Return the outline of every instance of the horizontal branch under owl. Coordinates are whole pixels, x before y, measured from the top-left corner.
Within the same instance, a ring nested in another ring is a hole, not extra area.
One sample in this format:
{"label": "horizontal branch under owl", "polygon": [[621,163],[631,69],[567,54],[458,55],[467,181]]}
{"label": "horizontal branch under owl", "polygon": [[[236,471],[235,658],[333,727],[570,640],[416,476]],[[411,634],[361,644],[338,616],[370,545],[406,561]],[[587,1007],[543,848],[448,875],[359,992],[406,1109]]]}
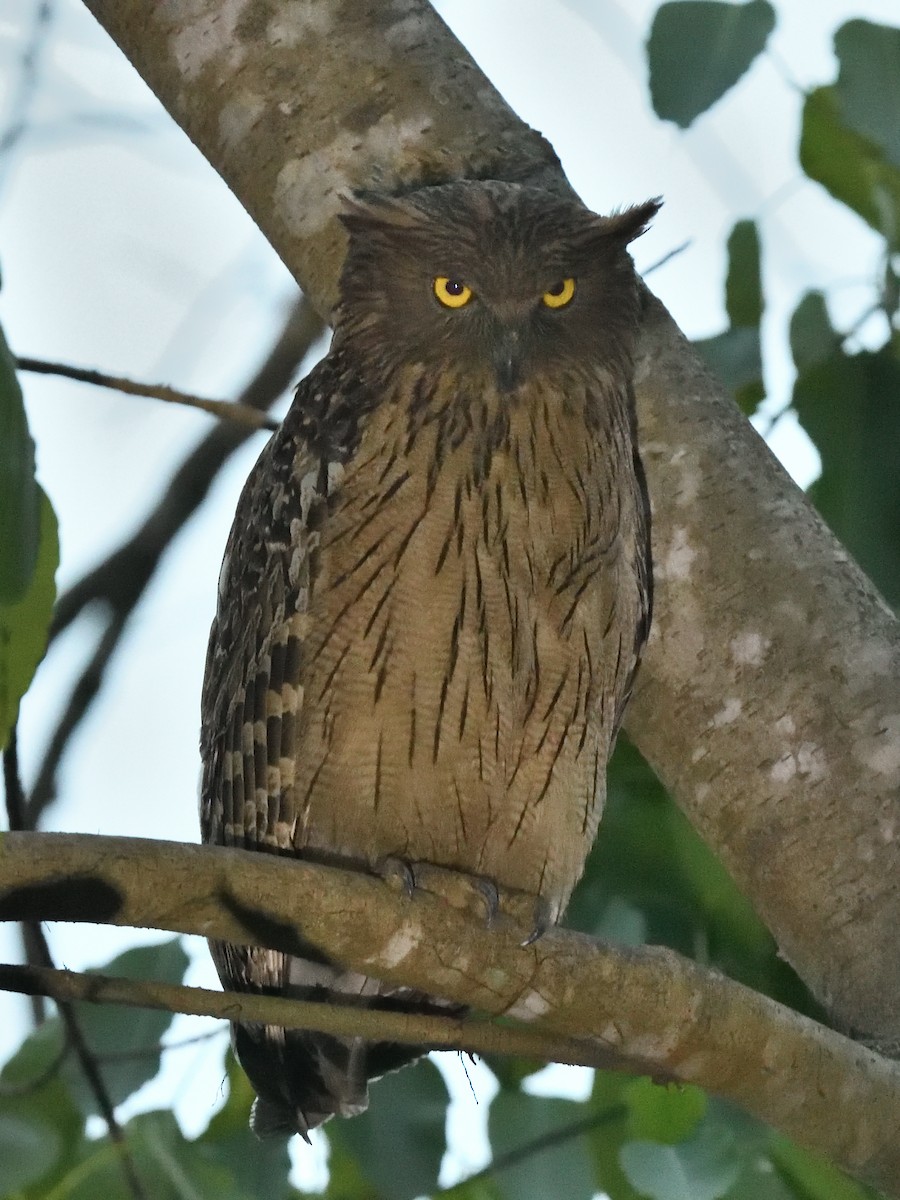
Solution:
{"label": "horizontal branch under owl", "polygon": [[[242,851],[144,840],[56,834],[6,834],[0,864],[0,919],[75,920],[171,930],[292,950],[301,936],[356,969],[446,996],[486,1013],[527,1020],[521,1036],[550,1039],[544,1046],[584,1045],[586,1061],[698,1084],[729,1099],[894,1196],[900,1196],[900,1066],[742,986],[660,947],[615,948],[560,929],[523,948],[524,926],[502,915],[489,930],[477,910],[457,909],[423,891],[409,897],[372,876]],[[477,1026],[450,1021],[446,1038],[418,1026],[428,1041],[475,1046]],[[294,1019],[286,1007],[270,1016],[277,1023],[310,1021],[310,1013],[300,1006]],[[844,1097],[840,1127],[834,1123],[834,1096]],[[195,1009],[234,1017],[234,1008]],[[260,998],[288,1007],[296,1002]]]}

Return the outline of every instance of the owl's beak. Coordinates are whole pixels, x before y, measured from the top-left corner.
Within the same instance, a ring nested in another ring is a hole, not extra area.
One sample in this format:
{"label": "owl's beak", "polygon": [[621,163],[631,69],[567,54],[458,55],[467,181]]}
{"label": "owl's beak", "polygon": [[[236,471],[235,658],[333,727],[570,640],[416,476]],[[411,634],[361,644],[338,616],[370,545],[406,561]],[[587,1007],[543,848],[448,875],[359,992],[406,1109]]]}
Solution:
{"label": "owl's beak", "polygon": [[511,392],[521,383],[523,359],[520,331],[507,328],[498,333],[492,356],[498,390],[502,392]]}

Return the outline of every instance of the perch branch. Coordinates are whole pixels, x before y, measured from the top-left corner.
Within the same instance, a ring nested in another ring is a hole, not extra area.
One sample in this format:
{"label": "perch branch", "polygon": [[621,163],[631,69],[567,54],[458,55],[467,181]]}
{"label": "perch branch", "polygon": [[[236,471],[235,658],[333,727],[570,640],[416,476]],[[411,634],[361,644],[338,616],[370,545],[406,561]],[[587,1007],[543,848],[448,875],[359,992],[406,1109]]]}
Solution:
{"label": "perch branch", "polygon": [[[900,1066],[750,990],[661,947],[616,948],[564,930],[554,930],[530,946],[521,945],[532,900],[518,910],[515,897],[504,897],[504,916],[486,930],[481,919],[419,890],[411,899],[372,876],[246,851],[141,840],[71,835],[9,833],[0,841],[0,920],[81,920],[161,929],[295,951],[300,937],[358,971],[467,1004],[479,1012],[528,1022],[528,1030],[577,1044],[588,1062],[698,1084],[737,1103],[806,1146],[826,1154],[843,1167],[900,1198]],[[219,1010],[220,1015],[247,1015],[249,1008]],[[265,1019],[281,1024],[287,1008]]]}

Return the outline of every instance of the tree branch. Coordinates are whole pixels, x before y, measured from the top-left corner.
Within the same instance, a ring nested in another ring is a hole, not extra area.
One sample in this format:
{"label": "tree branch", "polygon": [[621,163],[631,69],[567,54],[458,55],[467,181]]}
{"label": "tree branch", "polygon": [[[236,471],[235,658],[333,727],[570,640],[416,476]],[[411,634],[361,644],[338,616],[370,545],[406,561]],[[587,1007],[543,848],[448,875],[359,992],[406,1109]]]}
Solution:
{"label": "tree branch", "polygon": [[[896,952],[900,895],[900,632],[892,615],[694,354],[660,305],[649,297],[637,381],[642,444],[654,506],[654,546],[658,580],[655,630],[628,718],[628,732],[765,917],[789,961],[839,1020],[887,1042],[900,1039],[900,956]],[[335,217],[340,192],[359,187],[389,191],[461,177],[518,179],[557,188],[567,187],[550,147],[514,115],[424,0],[388,6],[319,0],[314,21],[288,0],[208,0],[192,7],[131,0],[84,0],[162,101],[235,192],[322,313],[331,307],[344,241]]]}
{"label": "tree branch", "polygon": [[256,408],[235,402],[215,400],[198,396],[162,384],[148,385],[120,376],[112,376],[103,372],[27,357],[17,357],[15,361],[18,370],[39,374],[58,376],[131,395],[194,408],[224,420],[235,421],[253,430],[264,429],[271,431],[277,429],[278,423]]}
{"label": "tree branch", "polygon": [[[554,930],[530,946],[522,946],[534,899],[504,895],[503,915],[487,930],[481,918],[418,890],[411,899],[373,876],[250,851],[106,837],[10,833],[0,843],[0,920],[78,920],[163,929],[296,952],[299,937],[354,969],[470,1005],[475,1011],[529,1023],[487,1034],[482,1027],[450,1022],[442,1041],[435,1027],[402,1013],[396,1036],[411,1041],[413,1028],[427,1043],[487,1049],[467,1037],[497,1037],[490,1051],[535,1053],[534,1043],[511,1040],[536,1034],[553,1039],[542,1053],[697,1084],[734,1102],[855,1174],[900,1197],[900,1067],[848,1039],[662,947],[616,948],[567,931]],[[328,1007],[321,1018],[285,999],[242,995],[222,1001],[216,1015],[317,1028],[374,1033],[366,1015]],[[153,993],[168,1007],[161,985],[141,985],[144,1004]]]}

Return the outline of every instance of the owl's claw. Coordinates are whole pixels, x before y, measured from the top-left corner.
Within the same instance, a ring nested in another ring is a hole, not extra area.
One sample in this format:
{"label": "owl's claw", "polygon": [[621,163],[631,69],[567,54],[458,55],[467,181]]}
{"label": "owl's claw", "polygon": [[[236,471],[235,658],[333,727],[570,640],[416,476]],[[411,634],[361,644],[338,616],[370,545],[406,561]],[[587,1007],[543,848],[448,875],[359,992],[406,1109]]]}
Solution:
{"label": "owl's claw", "polygon": [[416,876],[413,865],[398,856],[389,855],[380,860],[375,867],[375,871],[385,883],[397,890],[402,890],[408,899],[412,898],[417,886]]}

